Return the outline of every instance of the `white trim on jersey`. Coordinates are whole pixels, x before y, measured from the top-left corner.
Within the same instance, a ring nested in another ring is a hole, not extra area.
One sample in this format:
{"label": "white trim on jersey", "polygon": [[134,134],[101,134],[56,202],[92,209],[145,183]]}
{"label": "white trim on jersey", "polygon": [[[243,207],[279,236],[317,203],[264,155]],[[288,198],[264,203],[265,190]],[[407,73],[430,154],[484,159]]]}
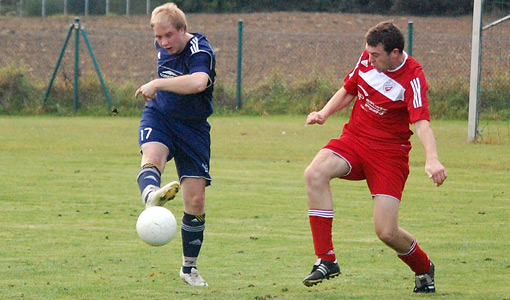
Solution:
{"label": "white trim on jersey", "polygon": [[388,72],[395,72],[402,68],[405,64],[408,58],[408,54],[404,51],[403,50],[404,58],[404,59],[402,63],[396,68],[392,70],[388,70]]}
{"label": "white trim on jersey", "polygon": [[361,78],[370,86],[377,91],[386,97],[393,101],[404,101],[404,97],[405,89],[402,85],[385,74],[381,72],[379,72],[375,69],[372,69],[367,72],[362,72],[361,69],[358,73]]}
{"label": "white trim on jersey", "polygon": [[211,77],[205,72],[197,72],[193,74],[203,73],[204,74],[208,77],[208,84],[206,88],[209,88],[213,83]]}
{"label": "white trim on jersey", "polygon": [[421,83],[419,78],[414,78],[416,79],[411,80],[410,84],[411,84],[413,91],[414,96],[413,97],[413,104],[414,108],[422,107],[423,105],[421,91]]}
{"label": "white trim on jersey", "polygon": [[363,54],[359,57],[357,64],[356,62],[356,65],[352,71],[353,72],[349,73],[348,77],[351,78],[354,74],[356,70],[357,70],[362,58]]}
{"label": "white trim on jersey", "polygon": [[191,46],[190,48],[192,53],[193,54],[194,54],[199,51],[198,39],[197,37],[193,37],[190,42]]}

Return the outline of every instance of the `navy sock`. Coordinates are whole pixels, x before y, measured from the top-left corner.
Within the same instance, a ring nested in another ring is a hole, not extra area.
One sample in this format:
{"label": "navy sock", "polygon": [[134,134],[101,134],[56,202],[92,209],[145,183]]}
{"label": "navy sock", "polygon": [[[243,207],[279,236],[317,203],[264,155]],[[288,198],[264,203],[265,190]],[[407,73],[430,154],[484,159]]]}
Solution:
{"label": "navy sock", "polygon": [[205,215],[196,216],[185,213],[182,219],[181,230],[184,260],[183,265],[186,269],[183,269],[183,271],[190,271],[192,267],[196,267],[196,259],[198,256],[202,245],[203,239],[203,234],[205,227]]}
{"label": "navy sock", "polygon": [[157,167],[152,164],[145,164],[142,168],[138,175],[137,180],[140,189],[143,203],[146,203],[147,197],[152,191],[160,187],[161,183],[161,174]]}

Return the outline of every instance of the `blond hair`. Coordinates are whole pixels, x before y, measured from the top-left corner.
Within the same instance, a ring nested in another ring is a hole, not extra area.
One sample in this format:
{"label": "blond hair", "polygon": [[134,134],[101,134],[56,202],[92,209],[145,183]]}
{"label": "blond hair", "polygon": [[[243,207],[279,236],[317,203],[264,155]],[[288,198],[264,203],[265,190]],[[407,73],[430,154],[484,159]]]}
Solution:
{"label": "blond hair", "polygon": [[153,29],[155,25],[171,25],[178,30],[183,29],[187,30],[187,24],[186,17],[183,11],[178,8],[176,4],[170,2],[157,7],[153,11],[151,15],[150,25]]}

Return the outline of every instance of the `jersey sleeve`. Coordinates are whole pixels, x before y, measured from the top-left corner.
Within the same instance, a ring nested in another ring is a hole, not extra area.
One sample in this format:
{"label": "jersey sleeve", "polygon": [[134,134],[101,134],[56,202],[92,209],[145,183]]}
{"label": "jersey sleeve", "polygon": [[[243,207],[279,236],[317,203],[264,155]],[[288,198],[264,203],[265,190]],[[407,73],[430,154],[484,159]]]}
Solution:
{"label": "jersey sleeve", "polygon": [[406,91],[405,95],[408,109],[409,113],[409,120],[411,125],[420,120],[425,120],[430,121],[430,115],[429,110],[427,93],[428,85],[424,75],[420,68],[417,72],[414,73],[414,77],[410,81],[410,87]]}
{"label": "jersey sleeve", "polygon": [[206,73],[210,76],[210,73],[213,69],[212,62],[213,64],[212,57],[208,52],[202,51],[201,52],[197,52],[191,55],[189,69],[189,74],[201,72]]}

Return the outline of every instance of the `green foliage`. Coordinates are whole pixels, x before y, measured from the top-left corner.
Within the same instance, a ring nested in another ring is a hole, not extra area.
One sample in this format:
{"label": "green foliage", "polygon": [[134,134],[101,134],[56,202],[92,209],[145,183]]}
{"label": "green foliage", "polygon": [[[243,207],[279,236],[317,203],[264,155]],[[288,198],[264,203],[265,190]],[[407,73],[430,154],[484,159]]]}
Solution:
{"label": "green foliage", "polygon": [[0,68],[0,114],[34,113],[36,106],[33,105],[33,99],[37,94],[35,91],[35,86],[25,78],[25,72],[26,68],[13,63],[2,68]]}
{"label": "green foliage", "polygon": [[428,94],[429,98],[429,106],[431,117],[438,119],[463,119],[467,120],[469,107],[469,85],[461,78],[455,78],[453,79],[432,83],[430,85]]}
{"label": "green foliage", "polygon": [[108,107],[106,98],[96,74],[86,73],[79,77],[78,94],[78,103],[75,103],[74,98],[74,80],[65,78],[60,80],[56,80],[53,85],[48,98],[42,108],[43,113],[62,115],[82,114],[89,115],[104,115]]}
{"label": "green foliage", "polygon": [[312,76],[289,83],[285,80],[283,72],[274,72],[261,83],[252,89],[246,90],[244,99],[242,112],[246,114],[266,115],[271,114],[306,114],[313,110],[320,109],[338,89],[332,81],[318,76]]}
{"label": "green foliage", "polygon": [[471,14],[473,9],[473,1],[469,0],[451,0],[447,1],[441,0],[413,1],[415,0],[392,0],[392,12],[398,14],[420,15],[451,16]]}
{"label": "green foliage", "polygon": [[[28,16],[42,16],[42,4],[40,0],[25,0],[24,10],[24,14]],[[63,0],[46,0],[45,12],[47,16],[52,15],[57,15],[63,13]]]}
{"label": "green foliage", "polygon": [[482,85],[480,97],[481,98],[480,113],[486,118],[490,120],[506,120],[510,119],[510,85],[508,81],[508,74],[502,74],[493,77],[490,81],[484,81]]}
{"label": "green foliage", "polygon": [[[73,80],[68,78],[57,78],[43,107],[42,100],[47,88],[47,82],[29,81],[25,77],[28,67],[11,64],[0,69],[0,114],[91,115],[102,116],[111,114],[103,89],[95,73],[86,73],[79,77],[79,96],[78,110],[75,109]],[[216,114],[222,115],[236,113],[248,115],[305,114],[322,108],[339,87],[336,80],[319,76],[311,76],[290,82],[286,80],[282,72],[273,72],[265,80],[253,87],[243,89],[241,109],[237,109],[236,87],[217,80],[215,85],[213,105]],[[446,81],[429,83],[429,105],[431,117],[435,119],[467,119],[469,103],[469,85],[461,78],[454,78]],[[510,84],[507,79],[506,75],[502,74],[494,80],[483,84],[481,96],[482,100],[480,113],[486,118],[492,120],[507,120],[510,116]],[[126,82],[120,85],[105,84],[118,114],[125,116],[139,115],[145,104],[141,99],[134,99],[134,93],[139,85],[132,82]],[[339,113],[346,116],[351,112],[347,109]]]}
{"label": "green foliage", "polygon": [[232,112],[237,108],[237,101],[236,90],[234,86],[227,86],[219,80],[216,80],[213,95],[213,105],[215,113],[222,114]]}

